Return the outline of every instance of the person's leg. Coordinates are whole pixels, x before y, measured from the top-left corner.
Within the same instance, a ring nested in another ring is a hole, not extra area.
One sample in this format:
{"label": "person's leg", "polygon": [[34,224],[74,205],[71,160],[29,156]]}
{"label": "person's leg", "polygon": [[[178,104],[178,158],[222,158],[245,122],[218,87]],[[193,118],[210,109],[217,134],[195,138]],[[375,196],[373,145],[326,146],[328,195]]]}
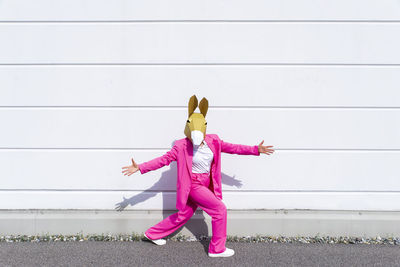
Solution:
{"label": "person's leg", "polygon": [[184,209],[177,212],[169,216],[155,225],[149,228],[145,233],[150,239],[159,239],[169,235],[185,224],[193,215],[197,208],[197,204],[192,201],[189,198]]}
{"label": "person's leg", "polygon": [[196,204],[210,216],[212,217],[212,238],[210,243],[208,252],[213,253],[219,253],[224,252],[226,248],[225,246],[227,234],[227,210],[225,204],[221,200],[217,199],[213,192],[208,188],[209,184],[209,177],[204,176],[203,184],[196,183],[192,183],[192,187],[189,196]]}

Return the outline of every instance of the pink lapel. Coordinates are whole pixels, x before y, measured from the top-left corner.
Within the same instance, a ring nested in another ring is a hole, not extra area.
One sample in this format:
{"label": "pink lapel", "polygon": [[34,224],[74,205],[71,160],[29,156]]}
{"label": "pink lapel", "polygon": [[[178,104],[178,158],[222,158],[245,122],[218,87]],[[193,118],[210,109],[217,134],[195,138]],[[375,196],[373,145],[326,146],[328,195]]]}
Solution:
{"label": "pink lapel", "polygon": [[215,147],[213,141],[213,139],[206,134],[205,141],[212,151],[214,155],[214,159],[216,156],[216,152]]}
{"label": "pink lapel", "polygon": [[186,146],[184,150],[185,150],[185,158],[187,167],[190,174],[192,173],[192,167],[193,149],[193,145],[189,138],[186,137]]}
{"label": "pink lapel", "polygon": [[[186,146],[185,150],[186,162],[189,173],[192,173],[192,169],[193,151],[193,145],[189,138],[186,137]],[[212,151],[214,155],[214,160],[216,156],[216,154],[215,147],[213,143],[213,139],[206,134],[205,139],[205,141]]]}

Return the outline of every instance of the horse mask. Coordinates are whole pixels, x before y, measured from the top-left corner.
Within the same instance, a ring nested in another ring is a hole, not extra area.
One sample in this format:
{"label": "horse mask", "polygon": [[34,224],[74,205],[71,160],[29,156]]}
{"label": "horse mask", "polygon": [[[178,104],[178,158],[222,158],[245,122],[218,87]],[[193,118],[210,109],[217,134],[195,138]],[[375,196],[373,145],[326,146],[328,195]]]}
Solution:
{"label": "horse mask", "polygon": [[[188,119],[185,127],[184,134],[192,141],[193,145],[200,145],[204,139],[206,134],[207,123],[205,119],[208,109],[208,100],[203,97],[199,105],[197,98],[194,94],[189,100],[188,107]],[[194,111],[198,106],[199,108],[201,113],[194,113]]]}

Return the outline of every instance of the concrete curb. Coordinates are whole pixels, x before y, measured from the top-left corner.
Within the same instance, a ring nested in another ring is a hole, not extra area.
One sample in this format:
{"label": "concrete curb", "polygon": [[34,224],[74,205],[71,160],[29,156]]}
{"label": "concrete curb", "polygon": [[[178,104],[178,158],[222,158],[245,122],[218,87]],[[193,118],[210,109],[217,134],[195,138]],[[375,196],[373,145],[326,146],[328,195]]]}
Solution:
{"label": "concrete curb", "polygon": [[[395,237],[400,236],[400,211],[354,211],[310,210],[228,210],[228,236],[290,236],[294,237],[303,236],[307,237],[318,236],[334,237],[349,236],[367,239],[373,237]],[[125,210],[121,212],[113,210],[0,210],[0,235],[36,235],[53,234],[72,235],[79,233],[86,235],[104,233],[115,234],[141,233],[164,218],[176,212],[176,210]],[[198,209],[191,219],[171,236],[178,234],[191,237],[208,236],[212,235],[211,219],[206,213]]]}

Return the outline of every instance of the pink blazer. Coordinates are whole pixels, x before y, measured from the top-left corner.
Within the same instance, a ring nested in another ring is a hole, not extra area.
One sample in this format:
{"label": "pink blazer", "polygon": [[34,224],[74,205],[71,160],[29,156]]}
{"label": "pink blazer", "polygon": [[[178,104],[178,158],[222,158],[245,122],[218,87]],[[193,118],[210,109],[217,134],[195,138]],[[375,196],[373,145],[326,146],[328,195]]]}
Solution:
{"label": "pink blazer", "polygon": [[[191,187],[192,164],[193,150],[193,145],[189,138],[186,137],[182,139],[176,140],[172,149],[161,156],[149,161],[139,164],[139,169],[142,174],[162,167],[168,165],[173,161],[177,161],[177,180],[176,207],[179,211],[184,208],[186,204]],[[214,193],[217,198],[222,200],[221,171],[221,152],[243,155],[260,155],[257,145],[252,146],[237,144],[231,144],[222,140],[215,134],[206,134],[205,141],[212,151],[215,156],[211,165],[211,170],[212,183],[210,183],[210,190]]]}

